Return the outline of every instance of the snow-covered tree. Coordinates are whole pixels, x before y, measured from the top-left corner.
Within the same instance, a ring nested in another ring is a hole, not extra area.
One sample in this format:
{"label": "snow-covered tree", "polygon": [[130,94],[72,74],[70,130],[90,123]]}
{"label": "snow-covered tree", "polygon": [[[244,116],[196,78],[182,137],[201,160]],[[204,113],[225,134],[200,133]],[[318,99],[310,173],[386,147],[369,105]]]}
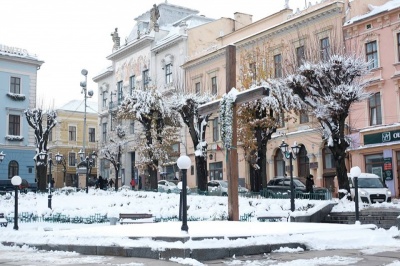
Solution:
{"label": "snow-covered tree", "polygon": [[143,127],[143,131],[144,137],[139,139],[143,139],[143,143],[137,142],[135,150],[138,152],[142,167],[146,167],[149,175],[150,188],[154,190],[157,189],[157,173],[160,160],[163,161],[168,161],[166,150],[172,146],[177,140],[176,127],[178,123],[179,119],[171,110],[166,102],[165,97],[156,89],[149,88],[145,90],[138,89],[133,91],[131,95],[125,98],[118,110],[117,117],[123,119],[131,119],[139,122]]}
{"label": "snow-covered tree", "polygon": [[119,172],[121,168],[121,160],[122,152],[124,148],[126,143],[125,136],[125,130],[121,125],[117,125],[114,132],[113,136],[109,136],[109,141],[100,151],[100,156],[107,160],[113,165],[115,172],[115,191],[118,191],[118,180]]}
{"label": "snow-covered tree", "polygon": [[[291,90],[284,86],[283,80],[279,79],[269,79],[271,80],[261,82],[261,86],[269,89],[269,95],[261,99],[249,102],[241,105],[238,112],[238,123],[239,127],[238,136],[239,141],[242,143],[246,160],[250,163],[252,175],[251,182],[251,191],[259,191],[266,186],[266,182],[267,170],[266,172],[267,162],[266,154],[267,152],[267,145],[272,135],[281,124],[285,121],[287,122],[292,119],[291,114],[300,110],[305,107],[299,97],[293,94]],[[286,117],[282,116],[285,112]]]}
{"label": "snow-covered tree", "polygon": [[368,64],[364,59],[349,55],[344,56],[340,55],[332,55],[328,61],[317,63],[312,63],[306,62],[300,67],[297,73],[289,76],[286,80],[286,85],[306,103],[311,109],[312,114],[316,117],[322,128],[322,138],[326,142],[334,157],[336,162],[336,172],[338,179],[339,189],[345,189],[349,192],[349,186],[345,162],[346,154],[346,150],[349,146],[349,138],[345,135],[346,121],[352,104],[368,98],[369,94],[364,89],[363,76],[368,73]]}
{"label": "snow-covered tree", "polygon": [[290,120],[292,112],[296,112],[302,109],[301,100],[297,97],[293,97],[293,93],[285,87],[280,79],[269,79],[271,76],[282,75],[282,69],[275,69],[271,45],[268,41],[258,43],[240,52],[240,70],[239,81],[241,86],[241,90],[251,89],[257,86],[262,86],[269,89],[269,96],[243,104],[238,109],[238,140],[241,144],[244,151],[245,159],[249,164],[250,187],[251,191],[259,192],[266,185],[267,169],[267,161],[266,157],[268,140],[269,141],[272,135],[281,124]]}
{"label": "snow-covered tree", "polygon": [[[45,111],[39,108],[38,109],[28,109],[24,111],[27,121],[30,127],[34,129],[35,142],[36,148],[36,153],[33,159],[36,164],[36,177],[38,189],[42,191],[46,191],[46,181],[48,148],[47,147],[48,140],[51,129],[55,127],[57,123],[56,119],[57,115],[55,111],[51,110]],[[45,153],[46,157],[44,161],[41,161],[38,157],[40,153]]]}
{"label": "snow-covered tree", "polygon": [[176,93],[171,99],[170,104],[171,108],[179,113],[184,123],[188,128],[189,132],[195,151],[196,176],[197,178],[198,189],[205,191],[207,188],[207,144],[205,137],[208,120],[211,114],[199,115],[198,110],[199,106],[213,100],[213,96],[206,94],[202,95],[196,94],[192,94]]}

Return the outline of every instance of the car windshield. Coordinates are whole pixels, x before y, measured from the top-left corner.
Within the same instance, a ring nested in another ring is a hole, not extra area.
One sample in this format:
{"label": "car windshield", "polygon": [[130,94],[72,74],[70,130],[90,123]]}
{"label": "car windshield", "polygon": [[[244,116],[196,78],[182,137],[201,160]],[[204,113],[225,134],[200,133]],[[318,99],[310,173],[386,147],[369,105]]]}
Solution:
{"label": "car windshield", "polygon": [[361,188],[383,188],[385,187],[382,181],[378,178],[359,178],[358,181],[358,187]]}
{"label": "car windshield", "polygon": [[219,181],[222,187],[223,187],[227,188],[228,186],[227,182],[225,181]]}
{"label": "car windshield", "polygon": [[305,187],[305,186],[300,180],[296,179],[294,179],[293,182],[294,182],[294,186],[297,187]]}

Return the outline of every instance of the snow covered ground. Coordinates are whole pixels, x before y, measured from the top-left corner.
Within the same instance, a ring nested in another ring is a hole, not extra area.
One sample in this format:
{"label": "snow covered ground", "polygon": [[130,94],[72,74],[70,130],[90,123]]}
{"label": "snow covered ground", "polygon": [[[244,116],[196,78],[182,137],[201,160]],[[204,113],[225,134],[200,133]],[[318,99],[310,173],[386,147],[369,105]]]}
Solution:
{"label": "snow covered ground", "polygon": [[[372,253],[387,250],[400,250],[399,229],[393,226],[390,230],[378,229],[373,225],[353,225],[277,222],[265,223],[257,221],[256,217],[268,214],[297,215],[312,211],[317,205],[324,204],[324,201],[302,200],[296,200],[296,212],[290,213],[290,199],[279,199],[240,198],[239,203],[240,215],[252,214],[251,221],[243,222],[220,221],[222,217],[227,217],[227,197],[188,195],[188,217],[194,217],[204,221],[188,221],[189,233],[181,231],[181,222],[176,221],[168,222],[119,225],[112,225],[108,222],[88,224],[36,222],[19,222],[19,230],[13,230],[13,223],[9,224],[6,228],[0,228],[0,242],[6,241],[39,244],[75,244],[105,246],[110,245],[150,247],[154,249],[175,248],[191,248],[208,247],[213,248],[236,247],[251,245],[296,242],[304,243],[310,250],[341,249],[365,249]],[[47,195],[30,193],[19,195],[19,213],[33,213],[39,216],[49,216],[56,213],[62,213],[66,215],[88,217],[97,213],[111,217],[116,217],[122,212],[152,213],[156,217],[172,217],[178,215],[179,205],[179,195],[173,194],[124,190],[117,193],[111,191],[89,190],[89,194],[79,192],[67,194],[63,193],[53,193],[52,210],[47,208]],[[192,237],[211,236],[225,236],[224,240],[213,238],[200,241],[175,242],[153,241],[150,236],[188,236]],[[0,197],[0,212],[13,216],[14,204],[14,198],[11,194]],[[334,211],[346,211],[354,209],[354,203],[346,200],[333,199],[338,204],[334,207]],[[372,207],[400,208],[396,202],[388,204],[376,204]],[[253,236],[246,239],[228,240],[228,236]],[[13,248],[0,245],[0,254]],[[133,240],[129,236],[140,236],[147,239]]]}

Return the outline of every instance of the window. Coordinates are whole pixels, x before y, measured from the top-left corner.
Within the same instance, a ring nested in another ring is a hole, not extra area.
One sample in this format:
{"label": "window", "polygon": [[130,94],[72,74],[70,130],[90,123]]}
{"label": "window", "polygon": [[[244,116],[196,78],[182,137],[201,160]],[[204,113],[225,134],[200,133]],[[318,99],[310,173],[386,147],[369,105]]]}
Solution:
{"label": "window", "polygon": [[308,110],[305,110],[301,112],[300,115],[300,124],[307,123],[309,122]]}
{"label": "window", "polygon": [[135,132],[135,123],[136,122],[132,121],[130,123],[130,134],[134,134]]}
{"label": "window", "polygon": [[398,56],[397,54],[398,58],[398,62],[400,62],[400,33],[397,33],[397,48]]}
{"label": "window", "polygon": [[365,169],[367,173],[372,173],[378,175],[383,181],[383,169],[384,161],[383,154],[373,154],[371,155],[366,155],[365,158],[365,165],[366,169]]}
{"label": "window", "polygon": [[148,68],[147,70],[144,70],[143,73],[143,87],[146,88],[147,88],[150,81],[149,72]]}
{"label": "window", "polygon": [[166,84],[168,84],[172,82],[172,66],[171,64],[167,64],[165,67],[165,70]]}
{"label": "window", "polygon": [[336,163],[333,155],[329,147],[326,146],[323,151],[324,161],[324,169],[334,169],[336,167]]}
{"label": "window", "polygon": [[120,105],[122,103],[123,99],[123,82],[121,81],[120,80],[117,84],[117,97],[118,105]]}
{"label": "window", "polygon": [[21,79],[17,77],[11,77],[10,84],[10,91],[11,93],[20,94],[21,92],[20,88],[21,86]]}
{"label": "window", "polygon": [[130,95],[133,95],[133,91],[135,90],[135,85],[136,79],[135,81],[135,76],[131,76],[129,79],[129,85],[130,91]]}
{"label": "window", "polygon": [[275,160],[275,176],[285,176],[285,163],[282,152],[279,150],[276,151]]}
{"label": "window", "polygon": [[102,94],[102,107],[105,108],[107,107],[107,94],[108,93],[104,92]]}
{"label": "window", "polygon": [[376,93],[369,98],[369,103],[370,121],[370,125],[378,125],[382,124],[381,104],[380,97],[380,93]]}
{"label": "window", "polygon": [[19,176],[19,165],[17,161],[13,160],[9,162],[8,169],[8,178],[10,179],[15,176]]}
{"label": "window", "polygon": [[210,171],[209,169],[210,180],[223,180],[223,175],[222,162],[218,162],[214,163],[210,163],[209,166]]}
{"label": "window", "polygon": [[200,82],[196,82],[198,83],[195,83],[195,92],[196,94],[200,94]]}
{"label": "window", "polygon": [[377,45],[377,41],[371,41],[373,42],[366,43],[366,58],[369,63],[368,69],[373,69],[378,67],[378,58]]}
{"label": "window", "polygon": [[309,159],[307,155],[307,151],[303,145],[302,145],[299,152],[298,156],[298,169],[299,177],[307,177],[310,173],[309,163]]}
{"label": "window", "polygon": [[282,58],[281,54],[278,54],[274,56],[274,72],[275,78],[279,78],[282,77]]}
{"label": "window", "polygon": [[211,80],[212,92],[211,90],[212,95],[217,95],[217,77],[215,76],[211,78]]}
{"label": "window", "polygon": [[105,142],[107,138],[107,123],[103,123],[102,126],[102,141]]}
{"label": "window", "polygon": [[20,116],[18,115],[9,115],[9,126],[8,135],[19,136],[20,134]]}
{"label": "window", "polygon": [[213,121],[213,142],[214,142],[219,140],[219,120],[220,119],[216,118]]}
{"label": "window", "polygon": [[95,142],[95,128],[89,128],[89,142]]}
{"label": "window", "polygon": [[69,141],[76,141],[76,127],[74,126],[69,126]]}
{"label": "window", "polygon": [[296,55],[297,65],[299,68],[303,62],[305,58],[305,55],[304,46],[300,46],[296,48]]}
{"label": "window", "polygon": [[74,167],[72,166],[76,166],[76,153],[69,153],[68,161],[68,165]]}
{"label": "window", "polygon": [[327,37],[320,40],[321,59],[323,61],[327,61],[329,58],[329,46],[330,48],[329,42],[329,38]]}

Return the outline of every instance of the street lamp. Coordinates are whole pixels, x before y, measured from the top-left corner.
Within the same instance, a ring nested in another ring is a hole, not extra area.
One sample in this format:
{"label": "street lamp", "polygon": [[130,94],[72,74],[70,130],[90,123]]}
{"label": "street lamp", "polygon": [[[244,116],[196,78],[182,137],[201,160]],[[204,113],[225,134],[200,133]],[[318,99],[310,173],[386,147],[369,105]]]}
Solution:
{"label": "street lamp", "polygon": [[15,197],[14,204],[15,202],[14,215],[14,225],[13,229],[16,230],[18,230],[18,193],[19,186],[20,186],[22,182],[22,178],[19,176],[13,176],[11,180],[12,185],[14,185],[15,191],[14,193]]}
{"label": "street lamp", "polygon": [[290,195],[291,211],[293,212],[295,209],[295,204],[294,199],[295,195],[293,179],[293,164],[291,160],[296,159],[296,155],[299,153],[300,147],[301,146],[298,146],[296,142],[295,142],[293,146],[289,150],[289,145],[282,140],[282,144],[279,146],[283,155],[286,159],[289,159],[290,165]]}
{"label": "street lamp", "polygon": [[[49,166],[48,184],[48,208],[52,209],[52,192],[51,188],[52,176],[52,172],[51,168],[53,163],[51,158],[49,158],[47,163]],[[43,162],[45,162],[47,154],[48,153],[42,152],[39,153],[39,159]]]}
{"label": "street lamp", "polygon": [[61,164],[63,167],[63,178],[64,188],[66,185],[66,161],[63,155],[58,152],[55,156],[55,161],[56,159],[57,164]]}
{"label": "street lamp", "polygon": [[[93,167],[95,160],[97,156],[96,152],[94,150],[91,155],[91,158],[88,157],[90,156],[86,156],[84,160],[86,165],[86,193],[88,193],[88,187],[89,187],[88,183],[89,173],[89,169],[91,170],[92,166]],[[85,155],[83,151],[81,150],[77,153],[79,154],[82,161]]]}
{"label": "street lamp", "polygon": [[183,200],[182,201],[182,207],[183,211],[182,216],[182,223],[181,230],[184,231],[188,232],[187,217],[187,170],[190,168],[191,164],[191,160],[188,156],[184,155],[178,158],[177,162],[177,166],[179,167],[182,172],[182,190],[181,188]]}
{"label": "street lamp", "polygon": [[353,177],[355,193],[355,218],[356,222],[359,221],[359,205],[358,188],[358,177],[359,177],[361,173],[361,169],[357,166],[353,167],[352,167],[350,171],[350,175]]}
{"label": "street lamp", "polygon": [[85,79],[83,79],[85,80],[80,82],[80,87],[81,85],[82,89],[81,93],[84,94],[84,117],[83,136],[83,147],[82,151],[84,155],[85,154],[85,150],[86,132],[86,114],[87,102],[87,98],[91,98],[93,95],[93,91],[91,90],[87,90],[87,78],[88,72],[86,69],[82,69],[81,72]]}

